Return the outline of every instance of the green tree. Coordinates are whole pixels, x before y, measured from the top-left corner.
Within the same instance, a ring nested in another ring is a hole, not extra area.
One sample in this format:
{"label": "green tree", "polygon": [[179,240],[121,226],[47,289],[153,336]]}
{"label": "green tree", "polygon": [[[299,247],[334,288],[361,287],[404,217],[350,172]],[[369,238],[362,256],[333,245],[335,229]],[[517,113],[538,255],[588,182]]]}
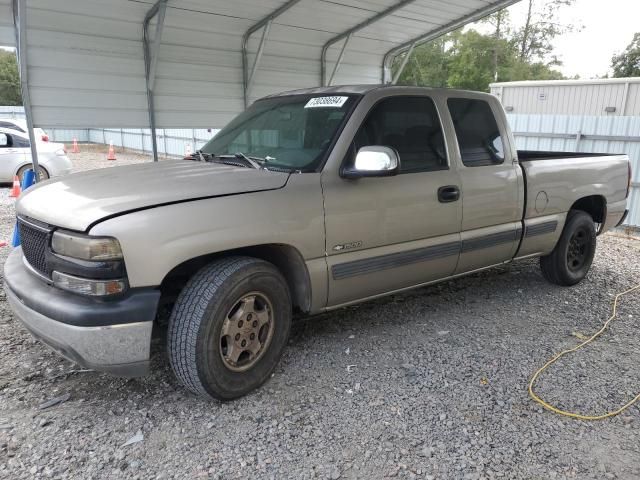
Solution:
{"label": "green tree", "polygon": [[566,78],[561,72],[552,68],[549,64],[542,62],[523,62],[519,60],[515,60],[508,73],[501,81],[537,80],[560,80]]}
{"label": "green tree", "polygon": [[[522,25],[514,27],[506,10],[500,11],[486,18],[483,23],[492,26],[490,34],[480,33],[472,28],[454,31],[432,42],[415,48],[398,82],[406,85],[442,86],[484,91],[488,91],[490,83],[496,81],[563,79],[563,74],[554,68],[562,64],[552,53],[552,43],[554,38],[577,27],[555,23],[558,9],[572,5],[576,0],[549,0],[542,5],[539,0],[527,0],[528,5],[527,13]],[[401,56],[395,60],[394,66],[397,71],[405,57]]]}
{"label": "green tree", "polygon": [[13,106],[18,106],[22,105],[20,85],[16,55],[12,52],[0,49],[0,105]]}
{"label": "green tree", "polygon": [[[426,44],[422,45],[415,49],[404,70],[398,82],[398,84],[420,86],[427,85],[435,87],[444,87],[448,86],[448,60],[447,45],[449,36],[444,36]],[[396,70],[403,61],[406,54],[398,57],[395,64]]]}
{"label": "green tree", "polygon": [[[563,79],[562,74],[544,62],[521,61],[518,54],[518,44],[512,39],[498,38],[494,35],[484,35],[474,30],[462,31],[458,30],[435,41],[416,48],[399,79],[398,84],[407,85],[460,88],[479,91],[488,91],[490,83],[497,79],[501,81]],[[401,56],[396,59],[394,69],[398,69],[405,57]]]}
{"label": "green tree", "polygon": [[613,72],[613,77],[619,78],[640,76],[640,33],[635,33],[633,40],[622,53],[613,56],[611,65]]}
{"label": "green tree", "polygon": [[[545,0],[541,5],[541,0],[527,0],[527,11],[523,25],[514,31],[514,39],[517,43],[519,60],[529,62],[536,61],[540,62],[546,60],[553,50],[553,40],[560,35],[581,29],[581,27],[571,24],[562,24],[557,22],[559,10],[573,6],[576,0]],[[560,63],[553,56],[549,65]]]}
{"label": "green tree", "polygon": [[450,56],[448,74],[448,87],[484,91],[488,90],[489,84],[494,81],[496,76],[502,77],[501,71],[510,65],[512,60],[512,49],[508,41],[502,39],[498,39],[493,36],[480,34],[473,29],[463,33],[457,32],[453,34],[454,41],[450,50]]}
{"label": "green tree", "polygon": [[[482,22],[490,24],[494,30],[493,35],[496,40],[500,40],[509,35],[511,30],[510,23],[510,18],[508,9],[504,8],[482,20]],[[493,65],[494,81],[498,81],[498,71],[500,66],[499,59],[501,52],[500,45],[497,43],[493,48]]]}

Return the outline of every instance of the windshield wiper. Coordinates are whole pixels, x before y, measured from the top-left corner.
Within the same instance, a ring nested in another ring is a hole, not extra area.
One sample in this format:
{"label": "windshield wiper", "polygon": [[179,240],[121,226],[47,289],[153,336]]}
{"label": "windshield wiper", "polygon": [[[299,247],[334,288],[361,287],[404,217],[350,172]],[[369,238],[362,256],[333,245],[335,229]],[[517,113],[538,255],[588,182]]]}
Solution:
{"label": "windshield wiper", "polygon": [[260,164],[265,162],[265,160],[257,157],[250,157],[241,152],[239,152],[235,154],[235,158],[239,158],[244,160],[251,165],[256,169],[261,169],[264,167]]}
{"label": "windshield wiper", "polygon": [[247,156],[242,153],[237,153],[235,154],[204,154],[210,156],[210,161],[208,158],[206,161],[221,163],[229,165],[240,166],[245,166],[248,168],[260,169],[264,168],[252,157]]}
{"label": "windshield wiper", "polygon": [[197,151],[193,153],[189,156],[184,159],[189,159],[194,161],[211,162],[213,161],[213,157],[211,154],[200,151],[202,150],[197,150]]}
{"label": "windshield wiper", "polygon": [[268,170],[293,172],[300,171],[291,167],[278,165],[270,163],[273,162],[277,159],[268,155],[264,157],[253,156],[249,156],[241,152],[235,154],[235,158],[240,158],[248,162],[252,161],[258,164],[259,167],[264,170]]}
{"label": "windshield wiper", "polygon": [[240,152],[233,154],[216,154],[206,153],[199,150],[192,154],[191,158],[194,160],[208,162],[228,164],[237,166],[241,165],[260,170],[268,170],[272,169],[276,171],[299,172],[300,171],[289,167],[268,164],[276,159],[273,157],[267,156],[263,158],[255,156],[250,156]]}

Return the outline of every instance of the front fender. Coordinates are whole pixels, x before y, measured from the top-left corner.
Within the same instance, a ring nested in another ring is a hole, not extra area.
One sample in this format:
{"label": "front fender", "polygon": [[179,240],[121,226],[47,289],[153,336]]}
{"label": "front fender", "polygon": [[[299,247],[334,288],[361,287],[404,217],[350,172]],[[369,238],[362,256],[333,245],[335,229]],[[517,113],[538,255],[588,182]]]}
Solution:
{"label": "front fender", "polygon": [[281,244],[293,246],[306,261],[324,257],[325,247],[322,193],[319,173],[293,175],[284,189],[193,201],[162,206],[129,213],[99,222],[90,229],[89,234],[112,236],[118,239],[122,247],[129,281],[131,287],[158,286],[166,275],[175,267],[186,261],[200,256],[264,244]]}

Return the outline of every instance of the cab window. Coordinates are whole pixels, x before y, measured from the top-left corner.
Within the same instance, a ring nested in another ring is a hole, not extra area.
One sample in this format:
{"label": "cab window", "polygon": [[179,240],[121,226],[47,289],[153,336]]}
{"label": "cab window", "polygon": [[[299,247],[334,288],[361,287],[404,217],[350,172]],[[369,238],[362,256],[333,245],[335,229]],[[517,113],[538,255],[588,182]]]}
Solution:
{"label": "cab window", "polygon": [[374,107],[356,135],[354,143],[355,152],[365,146],[385,146],[393,148],[398,152],[400,160],[400,173],[407,173],[448,169],[448,164],[443,133],[435,105],[432,99],[427,97],[392,97],[383,100]]}
{"label": "cab window", "polygon": [[475,167],[504,164],[504,151],[504,143],[495,118],[488,102],[482,100],[463,98],[449,98],[447,102],[454,126],[463,164],[468,167]]}

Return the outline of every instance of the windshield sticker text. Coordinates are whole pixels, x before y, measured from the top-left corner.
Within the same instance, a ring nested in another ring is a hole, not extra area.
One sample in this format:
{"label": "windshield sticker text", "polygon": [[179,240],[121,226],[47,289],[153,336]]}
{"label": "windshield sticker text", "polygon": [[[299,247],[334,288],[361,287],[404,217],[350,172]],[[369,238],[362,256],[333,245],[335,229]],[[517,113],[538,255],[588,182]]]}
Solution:
{"label": "windshield sticker text", "polygon": [[324,97],[318,97],[310,99],[307,103],[304,108],[341,108],[349,98],[345,96],[326,96]]}

